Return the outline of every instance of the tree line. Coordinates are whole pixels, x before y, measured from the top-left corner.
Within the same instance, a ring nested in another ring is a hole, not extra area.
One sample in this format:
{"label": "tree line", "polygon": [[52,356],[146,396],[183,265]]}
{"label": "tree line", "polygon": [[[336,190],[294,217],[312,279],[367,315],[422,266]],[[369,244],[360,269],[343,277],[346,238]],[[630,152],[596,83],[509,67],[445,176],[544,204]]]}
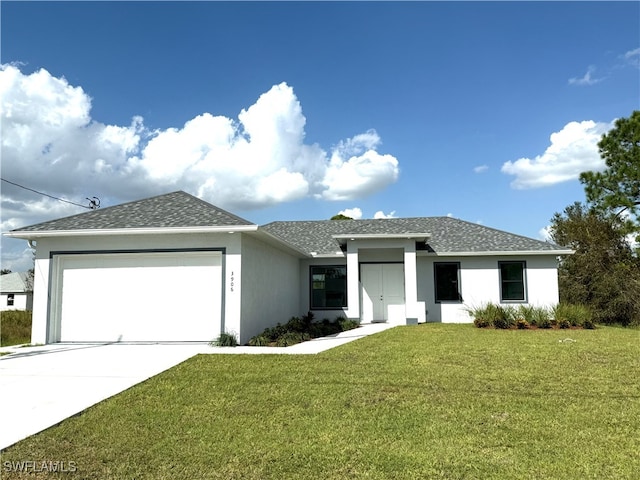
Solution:
{"label": "tree line", "polygon": [[630,325],[640,325],[640,128],[640,111],[634,111],[629,118],[618,119],[613,129],[603,135],[598,144],[599,152],[607,167],[601,172],[584,172],[579,176],[585,190],[585,200],[576,202],[553,216],[550,231],[552,240],[559,245],[573,249],[575,254],[564,257],[559,267],[560,302],[588,305],[592,310],[595,320],[599,323]]}

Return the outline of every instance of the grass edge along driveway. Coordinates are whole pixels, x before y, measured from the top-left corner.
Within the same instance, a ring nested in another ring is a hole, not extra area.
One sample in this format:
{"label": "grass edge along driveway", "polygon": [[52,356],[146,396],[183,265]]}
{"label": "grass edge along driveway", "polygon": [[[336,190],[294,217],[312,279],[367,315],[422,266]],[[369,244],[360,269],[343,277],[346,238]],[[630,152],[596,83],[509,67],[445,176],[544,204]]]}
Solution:
{"label": "grass edge along driveway", "polygon": [[[638,478],[640,467],[640,351],[640,330],[606,327],[595,330],[514,331],[482,330],[469,325],[431,324],[396,328],[315,356],[200,355],[2,452],[2,478],[122,478],[327,479],[360,478],[537,479]],[[73,463],[76,472],[17,473],[6,467],[21,461]]]}

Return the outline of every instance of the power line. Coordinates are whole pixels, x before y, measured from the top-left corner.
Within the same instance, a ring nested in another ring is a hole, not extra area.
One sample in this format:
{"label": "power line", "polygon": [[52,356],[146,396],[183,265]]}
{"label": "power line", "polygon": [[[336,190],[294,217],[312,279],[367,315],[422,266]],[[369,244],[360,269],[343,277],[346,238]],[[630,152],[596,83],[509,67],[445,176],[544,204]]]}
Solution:
{"label": "power line", "polygon": [[50,195],[22,185],[16,183],[5,179],[0,177],[0,180],[10,184],[24,189],[47,197],[63,202],[84,208],[92,210],[99,208],[100,202],[97,197],[92,197],[92,199],[86,198],[90,201],[90,206],[80,204],[64,199]]}

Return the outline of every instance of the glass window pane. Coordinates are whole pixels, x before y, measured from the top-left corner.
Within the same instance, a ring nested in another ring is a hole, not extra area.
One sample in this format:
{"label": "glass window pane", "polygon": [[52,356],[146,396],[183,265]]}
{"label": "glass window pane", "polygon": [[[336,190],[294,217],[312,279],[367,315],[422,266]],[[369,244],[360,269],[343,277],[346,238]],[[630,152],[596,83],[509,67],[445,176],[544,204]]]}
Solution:
{"label": "glass window pane", "polygon": [[435,279],[436,301],[460,301],[461,299],[459,284],[459,263],[435,263],[434,265]]}
{"label": "glass window pane", "polygon": [[311,308],[341,308],[347,306],[347,297],[346,266],[313,266],[311,269]]}

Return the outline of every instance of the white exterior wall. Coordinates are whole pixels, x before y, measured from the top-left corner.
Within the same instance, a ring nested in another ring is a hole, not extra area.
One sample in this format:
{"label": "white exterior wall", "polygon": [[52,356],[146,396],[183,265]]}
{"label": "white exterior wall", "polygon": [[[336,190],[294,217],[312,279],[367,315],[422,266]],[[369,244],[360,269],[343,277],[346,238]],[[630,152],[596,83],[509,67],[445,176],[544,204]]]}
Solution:
{"label": "white exterior wall", "polygon": [[[44,344],[47,340],[49,310],[57,312],[60,292],[55,291],[55,280],[60,273],[50,259],[50,252],[93,252],[102,251],[176,249],[203,248],[226,248],[226,255],[223,255],[223,287],[225,291],[222,299],[224,307],[223,328],[239,324],[240,312],[240,288],[230,293],[229,270],[239,266],[239,257],[241,245],[240,234],[217,233],[203,234],[168,233],[155,235],[125,235],[62,237],[41,238],[37,242],[35,266],[32,330],[32,344]],[[49,280],[53,280],[53,290],[49,293]]]}
{"label": "white exterior wall", "polygon": [[239,336],[240,343],[244,344],[252,337],[262,332],[265,328],[274,326],[278,323],[285,323],[293,316],[298,316],[303,313],[300,309],[300,279],[299,258],[249,236],[245,235],[242,239],[242,270],[240,280],[242,287],[241,315],[242,325],[238,324],[236,332]]}
{"label": "white exterior wall", "polygon": [[4,293],[0,295],[0,311],[17,310],[31,310],[33,301],[33,293],[28,293],[17,292],[11,294],[14,295],[14,301],[13,306],[8,306],[8,299],[9,293]]}
{"label": "white exterior wall", "polygon": [[[427,321],[450,323],[473,322],[465,308],[477,307],[490,302],[500,305],[500,279],[498,261],[526,261],[525,279],[527,302],[505,302],[509,304],[525,303],[536,306],[553,306],[559,302],[558,289],[557,264],[556,257],[551,255],[519,256],[492,256],[476,257],[470,256],[448,257],[422,256],[418,258],[418,299],[425,302],[427,310]],[[463,302],[435,302],[434,262],[458,262],[460,266],[460,286]]]}

